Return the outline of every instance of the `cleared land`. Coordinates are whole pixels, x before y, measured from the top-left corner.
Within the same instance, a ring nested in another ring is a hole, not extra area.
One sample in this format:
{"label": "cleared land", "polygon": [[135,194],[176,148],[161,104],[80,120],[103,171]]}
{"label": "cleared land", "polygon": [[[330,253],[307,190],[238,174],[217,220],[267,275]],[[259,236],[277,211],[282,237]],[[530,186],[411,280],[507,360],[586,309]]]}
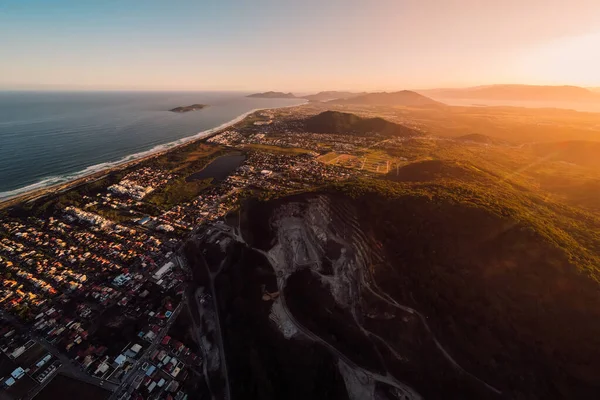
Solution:
{"label": "cleared land", "polygon": [[318,158],[317,160],[326,164],[367,171],[375,173],[386,174],[399,165],[403,164],[401,160],[388,154],[387,152],[383,151],[371,150],[362,155],[340,154],[333,152],[328,153]]}

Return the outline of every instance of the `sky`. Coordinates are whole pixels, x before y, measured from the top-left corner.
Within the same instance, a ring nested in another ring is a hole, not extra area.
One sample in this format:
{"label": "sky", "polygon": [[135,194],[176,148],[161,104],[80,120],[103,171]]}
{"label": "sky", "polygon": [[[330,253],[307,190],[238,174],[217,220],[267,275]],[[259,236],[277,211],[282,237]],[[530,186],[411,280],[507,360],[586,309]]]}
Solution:
{"label": "sky", "polygon": [[320,90],[389,90],[471,86],[507,83],[595,86],[600,87],[600,0],[205,0],[0,0],[0,89],[191,90],[275,90],[305,92]]}

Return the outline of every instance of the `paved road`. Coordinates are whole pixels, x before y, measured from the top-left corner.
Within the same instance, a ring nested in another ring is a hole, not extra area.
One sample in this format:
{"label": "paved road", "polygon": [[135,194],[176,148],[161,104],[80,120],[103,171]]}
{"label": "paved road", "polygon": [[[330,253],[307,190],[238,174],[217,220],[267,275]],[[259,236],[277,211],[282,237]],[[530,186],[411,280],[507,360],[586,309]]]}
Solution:
{"label": "paved road", "polygon": [[24,399],[26,400],[30,400],[32,399],[43,390],[46,386],[58,373],[60,369],[60,366],[57,368],[48,376],[46,378],[42,383],[27,394]]}
{"label": "paved road", "polygon": [[[91,376],[86,373],[79,364],[72,360],[44,338],[32,332],[16,318],[0,309],[0,316],[9,321],[14,325],[30,333],[31,338],[41,344],[44,348],[61,362],[60,372],[66,375],[108,390],[112,391],[116,389],[117,385]],[[48,378],[45,382],[50,382]]]}
{"label": "paved road", "polygon": [[117,384],[91,376],[83,370],[83,368],[77,363],[69,358],[45,339],[40,337],[41,338],[37,338],[40,343],[57,358],[62,362],[62,373],[79,380],[105,389],[111,391],[116,390],[118,386]]}

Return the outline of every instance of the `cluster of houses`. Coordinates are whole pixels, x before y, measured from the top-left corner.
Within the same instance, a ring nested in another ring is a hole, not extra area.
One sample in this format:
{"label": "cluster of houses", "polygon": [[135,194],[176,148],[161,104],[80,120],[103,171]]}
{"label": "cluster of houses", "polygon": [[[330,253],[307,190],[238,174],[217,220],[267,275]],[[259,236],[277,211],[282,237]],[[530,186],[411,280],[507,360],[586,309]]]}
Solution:
{"label": "cluster of houses", "polygon": [[[318,162],[315,153],[248,151],[245,162],[225,179],[204,191],[192,201],[149,215],[145,211],[150,206],[143,201],[147,195],[167,184],[175,175],[149,166],[129,173],[118,183],[95,195],[81,195],[83,201],[54,211],[50,217],[4,218],[0,223],[0,307],[21,321],[48,345],[65,354],[84,371],[96,378],[117,383],[143,363],[144,378],[136,380],[132,397],[182,399],[187,395],[181,386],[192,369],[200,365],[200,358],[181,342],[165,334],[183,296],[187,275],[178,267],[179,261],[171,252],[179,243],[177,239],[200,224],[218,219],[230,212],[248,192],[253,190],[286,193],[324,183],[350,178],[355,171]],[[288,137],[285,130],[277,136],[269,135],[280,123],[252,126],[260,130],[249,135],[230,130],[213,137],[208,141],[235,147],[247,144],[267,144],[288,147],[313,148],[296,135]],[[34,379],[47,379],[60,364],[49,353],[39,359],[38,369],[17,367],[0,384],[13,386],[33,371],[40,371]],[[98,333],[112,324],[117,328],[128,321],[135,321],[140,330],[125,342],[114,342]],[[130,216],[125,222],[102,210],[116,210]],[[18,346],[2,348],[3,353],[18,354]],[[154,348],[147,361],[142,362],[141,357],[150,347]],[[335,137],[318,137],[335,145]],[[345,141],[345,146],[362,146],[365,144]],[[118,310],[115,317],[107,316],[106,310]]]}
{"label": "cluster of houses", "polygon": [[[132,368],[136,360],[149,344],[141,338],[118,353],[114,346],[119,345],[103,339],[95,333],[104,326],[99,322],[105,310],[118,307],[117,320],[122,317],[141,322],[151,329],[161,329],[173,314],[175,306],[181,300],[186,274],[168,259],[172,244],[145,230],[118,224],[103,216],[75,207],[67,207],[49,218],[5,219],[0,224],[0,306],[25,324],[28,330],[45,339],[46,344],[65,354],[84,371],[99,379],[108,379],[117,382]],[[30,381],[29,375],[39,382],[51,377],[60,364],[49,353],[41,357],[36,368],[15,367],[13,374],[2,379],[0,385],[19,388],[20,382]],[[3,352],[17,358],[22,351],[27,351],[26,345],[2,346]],[[159,303],[166,293],[171,294],[171,300],[165,304]],[[9,331],[0,330],[0,335],[14,336],[14,328]],[[1,336],[0,344],[5,344]]]}
{"label": "cluster of houses", "polygon": [[60,216],[46,219],[30,218],[25,221],[19,220],[8,220],[0,222],[0,274],[3,278],[0,285],[0,303],[5,310],[9,310],[26,320],[31,320],[47,302],[59,295],[78,295],[85,294],[95,286],[111,280],[115,275],[126,269],[151,267],[165,255],[165,246],[161,239],[139,230],[117,224],[101,216],[73,207],[67,207]]}
{"label": "cluster of houses", "polygon": [[325,164],[317,161],[313,155],[307,154],[289,154],[272,152],[250,151],[244,163],[217,186],[209,188],[191,202],[178,205],[160,215],[157,220],[188,231],[201,224],[221,218],[237,206],[244,191],[256,189],[282,193],[310,187],[319,184],[347,179],[358,172],[339,167]]}
{"label": "cluster of houses", "polygon": [[18,398],[34,390],[53,376],[61,365],[59,360],[42,346],[34,341],[27,333],[19,330],[13,326],[7,321],[0,318],[0,390],[7,392],[12,398]]}
{"label": "cluster of houses", "polygon": [[128,174],[118,183],[108,187],[109,191],[116,194],[132,198],[139,201],[143,199],[144,197],[158,188],[165,185],[167,182],[173,178],[173,174],[150,167],[142,167]]}
{"label": "cluster of houses", "polygon": [[202,362],[201,358],[189,348],[176,339],[166,334],[161,341],[159,346],[151,352],[147,360],[141,367],[143,374],[139,375],[134,381],[129,396],[130,399],[142,399],[150,397],[158,399],[182,399],[186,398],[185,389],[182,384],[188,379],[196,379],[194,373],[191,373],[191,369],[196,369],[196,373],[198,372]]}

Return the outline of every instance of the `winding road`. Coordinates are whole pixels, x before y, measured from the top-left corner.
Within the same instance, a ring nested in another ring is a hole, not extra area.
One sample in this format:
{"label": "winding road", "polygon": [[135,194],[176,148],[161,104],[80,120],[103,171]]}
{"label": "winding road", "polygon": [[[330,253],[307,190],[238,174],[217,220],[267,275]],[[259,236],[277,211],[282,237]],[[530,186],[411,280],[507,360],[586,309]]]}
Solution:
{"label": "winding road", "polygon": [[320,344],[329,350],[332,354],[345,363],[351,368],[358,371],[374,380],[390,385],[401,391],[406,397],[407,395],[409,399],[418,400],[423,399],[419,394],[407,385],[399,381],[388,373],[388,375],[384,376],[365,369],[356,364],[340,351],[326,341],[306,328],[296,320],[286,304],[284,292],[285,286],[285,280],[281,279],[278,279],[278,283],[281,302],[283,309],[288,317],[300,332],[314,341]]}
{"label": "winding road", "polygon": [[[500,390],[496,388],[469,372],[467,371],[456,362],[435,336],[427,322],[427,317],[416,310],[410,307],[399,304],[395,300],[385,293],[384,292],[385,297],[376,291],[367,283],[361,278],[363,287],[367,288],[370,292],[383,301],[392,306],[400,309],[408,313],[418,316],[421,321],[433,340],[436,346],[444,356],[457,370],[475,380],[483,385],[488,389],[499,395],[503,393]],[[381,290],[378,286],[377,290]]]}
{"label": "winding road", "polygon": [[[385,376],[366,370],[355,363],[333,346],[298,322],[286,304],[284,292],[286,281],[285,276],[279,276],[277,282],[283,309],[290,320],[296,327],[301,332],[308,337],[324,346],[336,357],[344,362],[351,368],[377,381],[382,382],[395,387],[411,399],[421,399],[421,396],[413,389],[398,380],[389,374]],[[378,298],[388,304],[418,317],[432,339],[437,348],[456,370],[474,380],[496,394],[501,395],[501,391],[466,370],[452,357],[435,336],[427,321],[427,317],[411,307],[400,304],[375,285],[377,290],[365,281],[363,274],[359,274],[361,286],[369,291]],[[270,264],[274,271],[280,270],[274,265],[276,262],[270,254],[260,249],[256,249],[248,245],[243,238],[239,227],[235,227],[238,229],[221,229],[222,232],[228,234],[231,238],[248,246],[254,250],[264,255]],[[385,344],[388,348],[395,356],[399,356],[397,352],[381,337],[365,329],[359,324],[364,333],[373,337]],[[213,293],[214,296],[214,287],[212,287]]]}

